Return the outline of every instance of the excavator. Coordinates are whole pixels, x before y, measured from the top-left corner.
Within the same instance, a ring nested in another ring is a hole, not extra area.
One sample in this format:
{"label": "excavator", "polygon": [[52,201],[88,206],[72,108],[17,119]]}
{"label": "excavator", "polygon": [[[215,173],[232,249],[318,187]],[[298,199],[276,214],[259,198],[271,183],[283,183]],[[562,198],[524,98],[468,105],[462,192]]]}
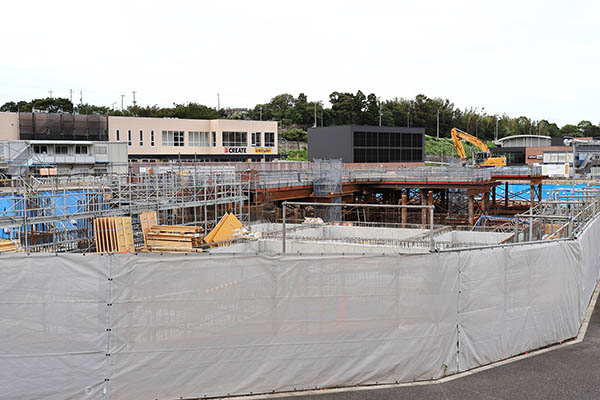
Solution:
{"label": "excavator", "polygon": [[507,165],[505,156],[492,156],[488,147],[485,142],[467,133],[456,128],[452,128],[451,135],[454,146],[460,158],[466,163],[466,154],[461,140],[464,140],[478,147],[481,151],[476,154],[475,161],[475,165],[478,167],[501,167]]}

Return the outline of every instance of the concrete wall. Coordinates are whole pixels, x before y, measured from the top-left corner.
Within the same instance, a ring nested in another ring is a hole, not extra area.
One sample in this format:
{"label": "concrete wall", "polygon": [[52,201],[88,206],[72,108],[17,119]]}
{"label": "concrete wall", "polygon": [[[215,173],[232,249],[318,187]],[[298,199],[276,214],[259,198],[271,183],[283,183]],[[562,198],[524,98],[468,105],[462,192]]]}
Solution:
{"label": "concrete wall", "polygon": [[[109,141],[117,141],[116,131],[119,130],[119,141],[128,143],[128,131],[131,130],[132,136],[131,146],[128,147],[129,156],[137,156],[151,158],[157,158],[163,155],[213,155],[225,158],[234,156],[239,157],[262,156],[264,151],[268,155],[276,155],[278,151],[277,143],[278,139],[278,123],[273,121],[218,120],[202,120],[167,118],[114,117],[110,116],[109,121]],[[240,148],[243,153],[229,153],[231,147],[223,147],[222,142],[222,131],[247,132],[248,146]],[[216,146],[202,147],[189,145],[188,136],[189,131],[208,132],[216,132]],[[163,146],[162,137],[162,130],[170,131],[184,131],[185,146]],[[264,132],[275,132],[275,147],[264,147]],[[252,132],[261,132],[261,147],[251,147],[251,136]],[[151,145],[151,131],[154,131],[154,146]],[[140,130],[143,134],[143,145],[140,147]]]}
{"label": "concrete wall", "polygon": [[19,130],[18,113],[8,112],[0,112],[0,140],[19,140]]}
{"label": "concrete wall", "polygon": [[469,244],[473,243],[484,244],[497,244],[513,235],[511,233],[493,232],[460,231],[450,231],[435,237],[435,239],[441,241],[451,241],[457,243],[464,243]]}

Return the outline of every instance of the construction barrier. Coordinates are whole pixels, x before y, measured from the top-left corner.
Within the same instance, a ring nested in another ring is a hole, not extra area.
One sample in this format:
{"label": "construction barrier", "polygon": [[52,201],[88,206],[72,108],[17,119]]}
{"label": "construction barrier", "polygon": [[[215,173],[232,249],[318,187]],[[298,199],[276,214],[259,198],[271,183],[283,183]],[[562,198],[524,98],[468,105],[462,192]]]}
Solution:
{"label": "construction barrier", "polygon": [[600,221],[597,216],[577,239],[417,255],[323,255],[187,254],[0,254],[0,391],[2,397],[24,399],[161,399],[190,398],[434,379],[483,365],[576,336],[600,272],[596,243],[600,237]]}

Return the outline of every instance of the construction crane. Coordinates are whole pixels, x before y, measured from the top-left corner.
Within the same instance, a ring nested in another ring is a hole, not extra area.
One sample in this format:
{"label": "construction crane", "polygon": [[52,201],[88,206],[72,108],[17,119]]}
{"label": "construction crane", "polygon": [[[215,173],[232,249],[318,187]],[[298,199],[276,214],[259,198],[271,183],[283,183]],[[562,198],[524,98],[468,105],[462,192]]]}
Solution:
{"label": "construction crane", "polygon": [[451,135],[454,146],[460,158],[466,163],[466,154],[461,140],[464,140],[478,147],[481,151],[476,154],[475,161],[475,165],[479,167],[499,167],[507,165],[505,156],[492,156],[488,147],[485,142],[471,135],[456,128],[452,128]]}

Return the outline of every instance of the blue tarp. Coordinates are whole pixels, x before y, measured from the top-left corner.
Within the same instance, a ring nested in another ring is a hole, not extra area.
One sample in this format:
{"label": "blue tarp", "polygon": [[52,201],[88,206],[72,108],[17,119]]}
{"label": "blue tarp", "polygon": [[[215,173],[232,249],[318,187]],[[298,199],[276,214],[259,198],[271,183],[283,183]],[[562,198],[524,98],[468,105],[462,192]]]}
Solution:
{"label": "blue tarp", "polygon": [[[49,210],[48,215],[65,215],[74,214],[87,211],[90,203],[102,204],[101,194],[93,190],[91,191],[67,191],[62,193],[42,192],[36,196],[28,198],[29,207],[42,208]],[[16,195],[14,196],[0,196],[0,217],[23,216],[23,195]],[[55,224],[56,229],[60,231],[65,230],[70,230],[83,227],[88,221],[81,219],[74,220],[66,219]],[[16,232],[13,230],[2,230],[0,233],[0,238],[16,239]],[[40,230],[46,230],[39,226]],[[30,211],[29,216],[33,216]]]}

